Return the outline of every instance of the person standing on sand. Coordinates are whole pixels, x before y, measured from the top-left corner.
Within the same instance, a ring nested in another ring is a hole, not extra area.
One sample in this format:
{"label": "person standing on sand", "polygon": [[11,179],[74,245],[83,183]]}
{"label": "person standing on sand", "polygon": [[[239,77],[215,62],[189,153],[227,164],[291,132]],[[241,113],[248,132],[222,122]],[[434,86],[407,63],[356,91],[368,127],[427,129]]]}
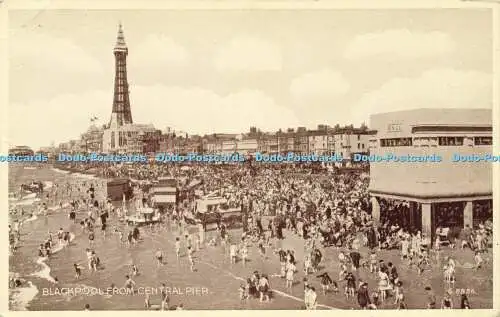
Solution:
{"label": "person standing on sand", "polygon": [[135,292],[135,288],[136,284],[129,275],[127,275],[125,276],[126,280],[124,287],[127,289],[127,293],[130,293],[128,294],[133,295]]}
{"label": "person standing on sand", "polygon": [[88,234],[89,243],[90,247],[93,247],[94,243],[95,235],[93,229],[90,229],[89,236]]}
{"label": "person standing on sand", "polygon": [[181,243],[179,237],[176,237],[175,246],[175,251],[178,261],[180,257],[180,255]]}
{"label": "person standing on sand", "polygon": [[169,298],[166,286],[163,282],[161,286],[160,285],[161,303],[161,310],[168,310],[169,308]]}
{"label": "person standing on sand", "polygon": [[188,259],[190,263],[190,266],[191,272],[196,272],[194,259],[193,255],[193,251],[191,247],[189,246],[187,249]]}
{"label": "person standing on sand", "polygon": [[163,254],[161,250],[158,250],[155,255],[155,259],[156,257],[158,267],[161,267],[159,266],[163,265]]}

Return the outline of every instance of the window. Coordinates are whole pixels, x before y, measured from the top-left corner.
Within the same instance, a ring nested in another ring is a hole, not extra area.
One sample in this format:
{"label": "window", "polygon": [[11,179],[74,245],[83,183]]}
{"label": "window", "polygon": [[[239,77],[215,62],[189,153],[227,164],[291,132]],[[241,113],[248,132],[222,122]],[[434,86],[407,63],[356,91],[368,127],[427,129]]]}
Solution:
{"label": "window", "polygon": [[474,137],[474,145],[477,146],[492,145],[492,137]]}
{"label": "window", "polygon": [[358,142],[360,139],[360,135],[358,133],[357,138]]}
{"label": "window", "polygon": [[438,138],[420,137],[415,137],[413,140],[413,145],[417,147],[422,147],[437,146],[438,142]]}
{"label": "window", "polygon": [[365,149],[365,144],[363,143],[362,145],[361,143],[362,149]]}
{"label": "window", "polygon": [[464,137],[440,137],[438,138],[439,142],[439,146],[463,146],[464,142]]}
{"label": "window", "polygon": [[412,146],[412,139],[410,138],[393,138],[391,139],[381,139],[380,142],[380,146],[383,147],[397,147]]}
{"label": "window", "polygon": [[362,148],[361,147],[360,143],[358,143],[357,146],[358,149]]}
{"label": "window", "polygon": [[470,146],[470,147],[474,146],[474,137],[468,137],[464,138],[464,145],[466,146]]}

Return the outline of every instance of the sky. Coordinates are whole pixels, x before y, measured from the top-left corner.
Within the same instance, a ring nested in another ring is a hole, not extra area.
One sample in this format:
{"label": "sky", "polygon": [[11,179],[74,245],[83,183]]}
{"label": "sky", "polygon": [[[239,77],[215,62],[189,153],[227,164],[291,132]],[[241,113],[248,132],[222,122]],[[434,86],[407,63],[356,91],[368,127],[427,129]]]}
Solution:
{"label": "sky", "polygon": [[301,126],[313,128],[319,124],[369,124],[369,114],[418,108],[492,108],[492,17],[489,9],[442,9],[338,10],[147,10],[96,11],[92,10],[54,10],[38,11],[18,10],[9,12],[10,41],[9,96],[9,144],[14,145],[28,145],[35,148],[78,138],[90,125],[90,117],[97,116],[99,125],[109,122],[113,101],[114,60],[113,51],[119,23],[122,22],[129,53],[127,61],[132,116],[135,123],[150,123],[163,130],[169,127],[193,134],[246,132],[252,126],[268,131]]}

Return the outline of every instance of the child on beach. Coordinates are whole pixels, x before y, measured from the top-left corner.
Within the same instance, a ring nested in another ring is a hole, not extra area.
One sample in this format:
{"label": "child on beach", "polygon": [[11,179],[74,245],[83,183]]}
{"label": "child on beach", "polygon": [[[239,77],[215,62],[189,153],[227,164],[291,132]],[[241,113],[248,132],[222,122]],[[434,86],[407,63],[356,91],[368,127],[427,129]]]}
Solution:
{"label": "child on beach", "polygon": [[160,267],[163,263],[163,254],[161,250],[158,250],[155,255],[155,257],[157,261],[157,266]]}
{"label": "child on beach", "polygon": [[263,258],[264,260],[267,259],[266,254],[266,250],[265,248],[263,239],[260,239],[258,243],[258,247],[259,253],[262,259]]}
{"label": "child on beach", "polygon": [[245,266],[248,258],[248,249],[245,243],[243,243],[240,250],[240,254],[243,265],[244,266]]}
{"label": "child on beach", "polygon": [[196,271],[195,266],[195,264],[193,256],[193,251],[190,245],[187,249],[188,253],[188,257],[190,264],[190,268],[191,272],[192,272]]}
{"label": "child on beach", "polygon": [[149,309],[151,308],[150,300],[150,296],[146,291],[144,303],[144,308]]}
{"label": "child on beach", "polygon": [[64,232],[63,228],[60,228],[58,232],[57,233],[57,234],[59,245],[62,245],[63,243]]}
{"label": "child on beach", "polygon": [[474,258],[475,263],[474,270],[477,270],[481,268],[483,262],[483,258],[481,256],[480,252],[476,250]]}
{"label": "child on beach", "polygon": [[79,280],[78,279],[80,278],[81,274],[81,269],[78,264],[75,263],[74,265],[75,273],[75,279]]}
{"label": "child on beach", "polygon": [[377,256],[376,251],[372,250],[370,254],[370,273],[375,273],[377,270]]}
{"label": "child on beach", "polygon": [[133,281],[129,275],[127,275],[125,276],[126,280],[125,284],[124,286],[127,290],[130,295],[133,295],[134,293],[134,289],[136,284],[135,281]]}
{"label": "child on beach", "polygon": [[404,237],[401,242],[401,260],[404,260],[408,259],[408,256],[410,252],[410,242],[406,239],[408,238]]}
{"label": "child on beach", "polygon": [[338,291],[338,288],[335,282],[335,285],[333,281],[331,278],[328,274],[327,272],[323,273],[323,274],[316,276],[321,279],[320,281],[324,295],[326,295],[332,285],[333,285],[333,291],[336,292]]}
{"label": "child on beach", "polygon": [[230,247],[230,263],[232,264],[236,263],[237,257],[237,248],[236,244],[231,244]]}
{"label": "child on beach", "polygon": [[246,291],[246,286],[243,284],[241,284],[239,288],[239,297],[241,301],[242,301],[248,298],[248,295]]}
{"label": "child on beach", "polygon": [[88,237],[89,241],[90,248],[91,247],[93,247],[94,243],[95,235],[92,229],[89,233]]}
{"label": "child on beach", "polygon": [[179,237],[176,237],[175,246],[175,250],[177,258],[178,259],[180,258],[180,254],[181,244]]}
{"label": "child on beach", "polygon": [[168,310],[169,308],[169,298],[166,286],[163,282],[161,286],[160,285],[161,303],[161,310]]}
{"label": "child on beach", "polygon": [[132,266],[132,276],[137,276],[139,273],[138,267],[134,264]]}
{"label": "child on beach", "polygon": [[304,261],[304,274],[307,275],[312,271],[311,255],[306,255]]}
{"label": "child on beach", "polygon": [[296,269],[295,265],[293,263],[289,262],[286,267],[286,287],[288,288],[292,288],[294,281],[294,276]]}

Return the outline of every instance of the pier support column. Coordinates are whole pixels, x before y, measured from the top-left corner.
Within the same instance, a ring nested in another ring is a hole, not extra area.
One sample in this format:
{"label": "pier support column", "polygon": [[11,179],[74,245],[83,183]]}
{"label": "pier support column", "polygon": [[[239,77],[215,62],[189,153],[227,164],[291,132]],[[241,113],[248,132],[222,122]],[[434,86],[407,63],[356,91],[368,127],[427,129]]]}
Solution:
{"label": "pier support column", "polygon": [[432,205],[429,203],[423,203],[421,204],[422,210],[422,234],[424,234],[428,237],[432,237],[433,236],[432,231]]}
{"label": "pier support column", "polygon": [[464,224],[463,222],[464,229],[468,224],[471,229],[473,226],[473,202],[471,201],[467,201],[464,208]]}
{"label": "pier support column", "polygon": [[371,197],[372,215],[372,219],[375,224],[379,224],[380,220],[380,205],[378,201],[377,197],[373,196]]}
{"label": "pier support column", "polygon": [[409,220],[410,228],[414,228],[415,226],[416,221],[415,217],[417,212],[417,207],[415,202],[410,201],[409,204],[409,215],[410,219]]}

